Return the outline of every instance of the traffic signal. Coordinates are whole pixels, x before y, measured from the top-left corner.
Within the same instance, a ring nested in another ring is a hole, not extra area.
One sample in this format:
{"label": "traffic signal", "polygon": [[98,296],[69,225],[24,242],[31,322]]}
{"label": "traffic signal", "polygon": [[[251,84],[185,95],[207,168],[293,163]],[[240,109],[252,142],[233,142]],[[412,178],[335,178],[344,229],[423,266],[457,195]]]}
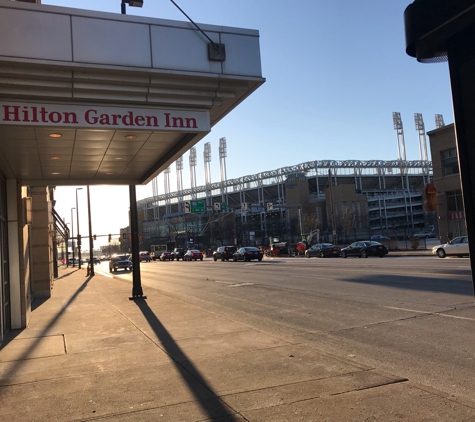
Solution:
{"label": "traffic signal", "polygon": [[94,242],[96,240],[96,236],[94,233],[93,238]]}
{"label": "traffic signal", "polygon": [[111,240],[111,234],[109,234],[108,237],[108,241],[110,244]]}

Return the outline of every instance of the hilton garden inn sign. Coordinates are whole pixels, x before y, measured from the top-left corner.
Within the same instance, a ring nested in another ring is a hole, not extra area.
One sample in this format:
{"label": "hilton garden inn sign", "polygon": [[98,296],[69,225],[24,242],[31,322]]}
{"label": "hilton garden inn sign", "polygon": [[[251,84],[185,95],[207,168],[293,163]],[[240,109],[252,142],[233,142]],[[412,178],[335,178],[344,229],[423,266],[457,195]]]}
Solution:
{"label": "hilton garden inn sign", "polygon": [[210,117],[208,111],[191,111],[154,109],[126,107],[128,108],[112,107],[57,104],[44,104],[22,103],[3,101],[0,105],[0,125],[45,126],[77,127],[103,129],[115,128],[120,129],[147,129],[169,131],[210,132]]}

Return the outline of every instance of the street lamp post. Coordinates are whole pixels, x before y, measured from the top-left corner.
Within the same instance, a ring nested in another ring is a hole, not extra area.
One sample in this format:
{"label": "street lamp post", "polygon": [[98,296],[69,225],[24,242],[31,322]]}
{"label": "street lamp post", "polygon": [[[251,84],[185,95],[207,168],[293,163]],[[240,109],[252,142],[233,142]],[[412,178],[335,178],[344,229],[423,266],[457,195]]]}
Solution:
{"label": "street lamp post", "polygon": [[[69,227],[67,230],[66,248],[66,267],[69,267],[69,239],[71,238],[70,233]],[[70,223],[66,223],[66,226],[70,225]],[[62,219],[65,220],[65,218]]]}
{"label": "street lamp post", "polygon": [[77,232],[78,240],[77,244],[78,248],[78,268],[81,268],[82,265],[81,260],[81,243],[79,240],[80,236],[79,223],[78,201],[78,190],[82,190],[82,188],[76,188],[76,208],[77,228]]}
{"label": "street lamp post", "polygon": [[75,260],[74,251],[75,247],[74,240],[74,233],[73,214],[73,210],[77,209],[75,208],[71,208],[71,232],[72,250],[72,266],[75,267]]}
{"label": "street lamp post", "polygon": [[121,5],[121,14],[126,14],[126,4],[133,7],[142,7],[143,5],[143,0],[122,0]]}
{"label": "street lamp post", "polygon": [[90,277],[94,276],[95,275],[94,264],[93,256],[94,252],[93,240],[92,229],[91,214],[90,195],[90,189],[88,184],[87,189],[87,198],[88,218],[89,240],[89,247],[90,251],[89,256],[89,262],[90,274],[89,272]]}

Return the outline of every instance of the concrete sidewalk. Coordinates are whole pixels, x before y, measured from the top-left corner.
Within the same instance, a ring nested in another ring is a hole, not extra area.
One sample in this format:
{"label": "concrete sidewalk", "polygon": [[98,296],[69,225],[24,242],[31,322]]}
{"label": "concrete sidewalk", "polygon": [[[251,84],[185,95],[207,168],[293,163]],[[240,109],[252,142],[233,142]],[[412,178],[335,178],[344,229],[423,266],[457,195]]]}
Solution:
{"label": "concrete sidewalk", "polygon": [[147,286],[147,300],[130,301],[131,283],[99,274],[92,278],[85,277],[85,270],[62,267],[55,283],[52,297],[34,308],[30,326],[19,333],[0,350],[0,421],[86,421],[90,420],[141,421],[341,421],[475,421],[475,409],[437,392],[372,368],[326,354],[311,345],[291,342],[162,294]]}

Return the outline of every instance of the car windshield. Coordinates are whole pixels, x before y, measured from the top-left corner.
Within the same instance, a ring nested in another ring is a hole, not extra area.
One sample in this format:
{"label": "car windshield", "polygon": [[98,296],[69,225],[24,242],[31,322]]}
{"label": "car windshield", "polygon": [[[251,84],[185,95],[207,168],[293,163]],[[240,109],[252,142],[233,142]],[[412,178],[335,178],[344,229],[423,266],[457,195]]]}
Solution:
{"label": "car windshield", "polygon": [[127,260],[128,258],[128,256],[126,255],[119,255],[117,256],[113,259],[120,260]]}

